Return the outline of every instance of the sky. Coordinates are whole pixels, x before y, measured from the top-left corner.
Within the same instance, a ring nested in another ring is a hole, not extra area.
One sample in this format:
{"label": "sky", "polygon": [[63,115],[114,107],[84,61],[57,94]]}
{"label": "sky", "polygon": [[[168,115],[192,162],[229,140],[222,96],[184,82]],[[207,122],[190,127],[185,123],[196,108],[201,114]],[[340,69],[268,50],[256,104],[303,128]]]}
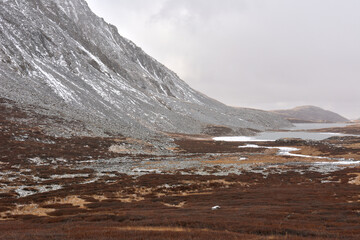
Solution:
{"label": "sky", "polygon": [[117,27],[120,35],[131,40],[149,54],[175,72],[193,88],[230,106],[257,108],[266,110],[285,109],[303,105],[315,105],[338,113],[350,119],[360,118],[360,1],[355,0],[178,0],[87,0],[90,7],[95,13]]}

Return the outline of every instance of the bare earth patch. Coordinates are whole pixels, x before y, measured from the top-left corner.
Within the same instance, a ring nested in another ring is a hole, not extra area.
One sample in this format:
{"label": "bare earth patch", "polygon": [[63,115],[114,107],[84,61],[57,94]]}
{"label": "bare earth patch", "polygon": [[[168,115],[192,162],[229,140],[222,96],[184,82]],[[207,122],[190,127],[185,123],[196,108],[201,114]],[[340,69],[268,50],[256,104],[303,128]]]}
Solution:
{"label": "bare earth patch", "polygon": [[42,217],[40,216],[48,216],[48,213],[54,212],[55,210],[56,209],[47,208],[43,208],[41,207],[37,204],[26,204],[24,205],[15,205],[17,206],[13,209],[12,210],[1,213],[0,214],[0,220],[8,220],[9,217],[25,215],[30,215]]}
{"label": "bare earth patch", "polygon": [[352,178],[349,180],[349,184],[360,185],[360,173],[351,173],[347,175],[357,175],[356,177]]}

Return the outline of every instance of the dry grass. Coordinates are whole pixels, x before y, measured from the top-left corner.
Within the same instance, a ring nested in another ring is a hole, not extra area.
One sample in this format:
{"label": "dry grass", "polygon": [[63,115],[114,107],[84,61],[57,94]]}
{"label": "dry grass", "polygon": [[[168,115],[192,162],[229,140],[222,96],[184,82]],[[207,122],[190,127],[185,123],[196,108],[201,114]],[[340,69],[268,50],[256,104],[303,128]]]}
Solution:
{"label": "dry grass", "polygon": [[42,203],[46,205],[57,204],[70,204],[76,207],[78,207],[84,209],[86,208],[85,205],[86,204],[90,203],[86,201],[85,200],[80,198],[77,196],[67,196],[64,198],[56,198],[52,200],[47,201],[44,203]]}
{"label": "dry grass", "polygon": [[35,203],[31,204],[17,205],[11,210],[0,213],[0,220],[9,220],[9,216],[11,220],[13,218],[11,217],[26,215],[31,215],[40,217],[44,216],[48,216],[48,214],[55,211],[55,209],[49,208],[45,208],[41,207],[37,204],[33,204]]}
{"label": "dry grass", "polygon": [[348,175],[357,175],[357,176],[352,178],[352,179],[349,180],[349,184],[360,185],[360,173],[351,173]]}
{"label": "dry grass", "polygon": [[[0,162],[1,171],[19,171],[12,165],[19,165],[21,169],[30,169],[30,172],[23,172],[23,179],[2,178],[0,183],[10,187],[0,193],[0,215],[8,221],[0,221],[0,239],[32,240],[115,239],[175,239],[209,240],[216,239],[292,239],[296,240],[311,239],[360,239],[359,167],[351,167],[326,174],[310,171],[306,166],[280,165],[272,168],[287,171],[276,173],[268,171],[268,175],[244,170],[241,175],[217,176],[186,175],[176,174],[148,174],[137,178],[117,173],[115,177],[103,176],[96,182],[83,184],[88,177],[47,180],[47,184],[62,184],[63,189],[19,198],[15,192],[16,187],[25,183],[31,188],[38,183],[31,176],[47,178],[55,174],[85,174],[94,175],[93,170],[77,170],[65,165],[51,166],[37,166],[29,164],[27,159],[39,156],[44,159],[53,158],[65,158],[70,164],[88,159],[106,159],[116,157],[129,156],[122,152],[118,153],[109,151],[112,146],[139,144],[150,151],[152,146],[140,141],[120,137],[108,138],[76,137],[67,139],[48,137],[35,126],[28,126],[23,122],[37,122],[33,121],[12,122],[4,117],[8,116],[27,119],[25,114],[17,108],[9,109],[0,105],[0,128]],[[209,164],[235,163],[239,162],[252,164],[253,168],[270,163],[283,163],[291,161],[314,161],[314,159],[295,158],[276,156],[276,151],[263,149],[246,149],[238,148],[239,143],[216,142],[196,136],[187,137],[179,135],[177,153],[182,160],[196,160],[203,163],[204,168]],[[279,145],[301,147],[301,154],[316,154],[328,156],[359,156],[359,138],[331,142],[342,147],[332,147],[326,143],[311,144],[301,141],[286,143],[263,143],[267,146],[275,147]],[[25,135],[42,141],[14,141],[13,136]],[[222,207],[214,212],[210,208],[217,205]],[[45,144],[42,140],[52,140],[55,144]],[[150,156],[137,155],[138,161]],[[238,161],[239,157],[248,157],[248,160]]]}

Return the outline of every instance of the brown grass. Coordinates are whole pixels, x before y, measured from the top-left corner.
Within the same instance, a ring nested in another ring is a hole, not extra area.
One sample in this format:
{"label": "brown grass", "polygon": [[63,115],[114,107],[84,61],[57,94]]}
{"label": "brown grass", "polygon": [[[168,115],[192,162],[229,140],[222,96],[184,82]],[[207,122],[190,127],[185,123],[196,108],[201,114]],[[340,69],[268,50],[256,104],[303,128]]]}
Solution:
{"label": "brown grass", "polygon": [[[136,140],[119,137],[108,138],[76,137],[67,139],[46,136],[39,127],[24,124],[38,120],[17,122],[5,117],[9,116],[28,120],[27,114],[16,108],[10,109],[0,104],[0,110],[4,113],[0,117],[0,171],[20,171],[13,165],[19,165],[21,169],[30,169],[30,172],[22,172],[22,179],[1,178],[0,183],[10,187],[0,193],[0,216],[7,219],[0,222],[0,239],[38,240],[47,239],[55,240],[74,239],[194,239],[198,240],[227,239],[360,239],[359,167],[350,167],[330,173],[311,172],[307,166],[280,165],[268,170],[268,175],[245,170],[239,175],[217,176],[186,175],[176,174],[149,174],[135,178],[117,173],[115,177],[104,176],[95,183],[81,184],[94,176],[93,170],[77,170],[72,166],[76,161],[103,159],[133,155],[108,151],[111,146],[125,144],[139,144],[150,151],[152,146]],[[237,163],[240,156],[250,158],[239,162],[252,164],[252,170],[266,170],[267,163],[282,163],[298,161],[315,161],[308,159],[276,156],[276,152],[264,149],[238,148],[239,143],[216,142],[196,136],[189,138],[182,136],[176,141],[178,145],[177,152],[180,160],[196,160],[202,162],[204,168],[209,164],[219,164],[208,171],[215,171],[221,167],[221,163]],[[349,138],[342,141],[335,139],[328,141],[337,147],[324,142],[314,143],[302,141],[264,143],[265,146],[295,146],[302,149],[300,153],[309,153],[327,156],[359,155],[359,139]],[[75,174],[86,173],[88,177],[47,180],[45,184],[63,184],[63,189],[19,198],[15,192],[16,186],[27,184],[31,189],[38,184],[31,176],[46,178],[54,174]],[[41,157],[42,159],[65,158],[70,166],[60,164],[54,169],[52,165],[46,166],[36,166],[26,160],[33,157]],[[12,137],[28,134],[30,140],[18,141]],[[55,141],[54,145],[34,140],[34,139]],[[150,157],[145,155],[136,155],[135,159],[140,160]],[[210,208],[217,205],[222,207],[214,212]],[[287,170],[281,173],[271,173],[271,170]],[[154,159],[161,162],[165,157]]]}
{"label": "brown grass", "polygon": [[348,175],[357,175],[357,176],[352,178],[352,179],[349,180],[349,184],[360,185],[360,173],[351,173]]}

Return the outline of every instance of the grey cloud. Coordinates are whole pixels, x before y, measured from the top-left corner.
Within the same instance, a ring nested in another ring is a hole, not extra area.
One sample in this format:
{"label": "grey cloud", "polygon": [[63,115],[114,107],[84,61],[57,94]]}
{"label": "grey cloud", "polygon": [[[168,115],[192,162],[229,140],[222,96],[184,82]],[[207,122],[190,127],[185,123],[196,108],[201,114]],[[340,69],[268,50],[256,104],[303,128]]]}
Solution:
{"label": "grey cloud", "polygon": [[187,82],[196,89],[229,105],[270,109],[285,108],[306,104],[311,104],[330,109],[351,118],[360,117],[360,37],[360,1],[354,0],[271,0],[139,0],[87,0],[93,10],[108,21],[118,26],[120,34],[131,39],[151,55],[179,74]]}
{"label": "grey cloud", "polygon": [[194,24],[205,24],[213,19],[222,15],[232,14],[241,12],[246,6],[245,1],[241,0],[227,0],[219,1],[197,0],[184,0],[180,1],[176,0],[167,0],[163,5],[160,11],[156,15],[152,16],[157,20],[173,21],[174,24],[181,24],[184,22]]}

